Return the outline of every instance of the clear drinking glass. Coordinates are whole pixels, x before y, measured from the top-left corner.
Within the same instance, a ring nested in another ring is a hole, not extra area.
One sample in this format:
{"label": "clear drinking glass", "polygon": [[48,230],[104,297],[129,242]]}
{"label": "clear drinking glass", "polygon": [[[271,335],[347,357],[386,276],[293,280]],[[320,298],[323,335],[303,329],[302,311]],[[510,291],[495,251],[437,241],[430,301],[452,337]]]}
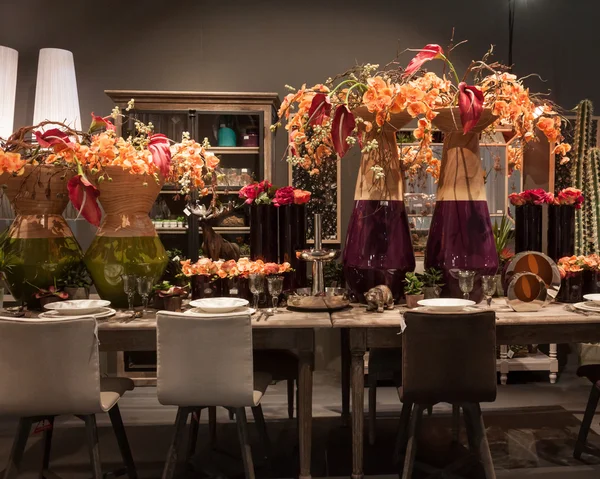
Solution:
{"label": "clear drinking glass", "polygon": [[458,279],[459,283],[459,287],[463,294],[463,299],[468,300],[469,298],[469,293],[473,290],[474,286],[474,281],[476,272],[471,270],[459,270],[456,272]]}
{"label": "clear drinking glass", "polygon": [[483,292],[485,296],[488,307],[489,309],[491,306],[492,298],[496,290],[497,280],[495,275],[482,275],[482,286]]}
{"label": "clear drinking glass", "polygon": [[273,304],[272,312],[277,313],[278,298],[282,291],[284,276],[267,276],[268,290],[272,297],[272,306]]}
{"label": "clear drinking glass", "polygon": [[127,296],[128,300],[128,308],[129,312],[134,312],[134,306],[133,304],[136,291],[136,275],[123,275],[121,276],[123,283],[123,289]]}
{"label": "clear drinking glass", "polygon": [[145,314],[147,310],[149,297],[151,291],[154,283],[154,278],[151,276],[141,276],[137,278],[137,290],[142,298],[143,304],[143,309],[142,314]]}
{"label": "clear drinking glass", "polygon": [[256,274],[249,274],[249,282],[250,290],[254,297],[254,309],[258,309],[259,295],[264,292],[264,275]]}

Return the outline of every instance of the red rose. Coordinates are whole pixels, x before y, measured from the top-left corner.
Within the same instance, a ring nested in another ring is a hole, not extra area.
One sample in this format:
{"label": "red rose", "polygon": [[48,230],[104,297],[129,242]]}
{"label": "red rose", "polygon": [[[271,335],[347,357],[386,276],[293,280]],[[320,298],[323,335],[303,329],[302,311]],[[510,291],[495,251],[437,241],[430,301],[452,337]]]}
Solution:
{"label": "red rose", "polygon": [[239,197],[245,199],[245,204],[251,204],[258,196],[260,192],[256,183],[245,186],[239,190]]}
{"label": "red rose", "polygon": [[292,204],[294,201],[294,188],[291,186],[287,186],[278,189],[275,194],[274,201],[273,199],[273,204],[278,207],[280,206]]}
{"label": "red rose", "polygon": [[525,204],[526,202],[522,195],[518,193],[513,193],[508,196],[508,198],[512,205],[517,206],[521,206]]}

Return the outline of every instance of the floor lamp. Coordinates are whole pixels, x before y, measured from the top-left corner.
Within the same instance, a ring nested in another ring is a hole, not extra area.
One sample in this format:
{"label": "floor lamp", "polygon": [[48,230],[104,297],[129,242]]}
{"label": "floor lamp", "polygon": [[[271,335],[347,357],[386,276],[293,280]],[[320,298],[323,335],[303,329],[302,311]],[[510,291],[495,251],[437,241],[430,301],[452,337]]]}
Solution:
{"label": "floor lamp", "polygon": [[3,92],[0,96],[0,138],[7,139],[13,132],[13,127],[15,108],[16,87],[17,81],[18,51],[4,46],[0,46],[0,92]]}

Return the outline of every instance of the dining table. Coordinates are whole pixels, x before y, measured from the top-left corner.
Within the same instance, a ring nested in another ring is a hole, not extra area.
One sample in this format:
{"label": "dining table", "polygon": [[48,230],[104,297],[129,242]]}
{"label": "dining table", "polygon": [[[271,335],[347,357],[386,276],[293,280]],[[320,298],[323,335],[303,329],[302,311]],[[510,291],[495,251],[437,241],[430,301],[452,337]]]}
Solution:
{"label": "dining table", "polygon": [[[332,327],[348,331],[348,340],[351,358],[350,366],[352,448],[352,479],[362,479],[364,475],[363,465],[364,439],[364,355],[369,348],[399,348],[402,343],[403,312],[408,310],[404,307],[399,307],[379,313],[366,310],[365,305],[353,305],[353,307],[331,313]],[[560,303],[552,303],[537,311],[519,312],[512,310],[503,299],[495,299],[490,309],[496,313],[496,341],[498,345],[519,345],[557,343],[600,342],[600,314],[593,314],[578,312],[571,306]],[[486,310],[486,306],[478,306],[476,310]]]}

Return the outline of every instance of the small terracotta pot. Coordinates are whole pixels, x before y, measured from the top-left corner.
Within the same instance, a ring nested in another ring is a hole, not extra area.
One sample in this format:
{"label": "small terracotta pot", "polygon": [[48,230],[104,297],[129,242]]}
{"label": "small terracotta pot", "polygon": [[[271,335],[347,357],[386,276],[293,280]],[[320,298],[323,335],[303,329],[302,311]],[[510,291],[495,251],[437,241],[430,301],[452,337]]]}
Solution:
{"label": "small terracotta pot", "polygon": [[425,299],[424,298],[424,294],[419,294],[421,295],[406,295],[406,304],[409,309],[412,309],[418,307],[418,301]]}

